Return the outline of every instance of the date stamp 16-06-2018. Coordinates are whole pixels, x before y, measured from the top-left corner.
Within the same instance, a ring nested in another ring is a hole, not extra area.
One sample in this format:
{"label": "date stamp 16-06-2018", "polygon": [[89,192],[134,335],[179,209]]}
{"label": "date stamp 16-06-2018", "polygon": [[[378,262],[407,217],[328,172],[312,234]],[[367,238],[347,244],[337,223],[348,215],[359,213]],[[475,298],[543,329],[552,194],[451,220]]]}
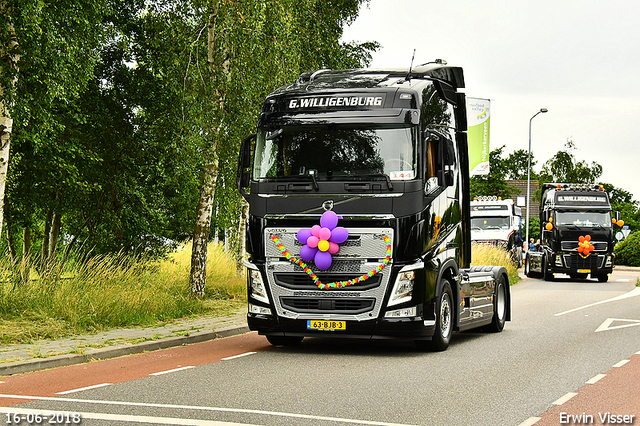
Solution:
{"label": "date stamp 16-06-2018", "polygon": [[64,412],[56,412],[46,411],[38,412],[36,411],[27,410],[19,412],[4,412],[4,424],[11,425],[77,425],[82,423],[82,415],[78,413]]}

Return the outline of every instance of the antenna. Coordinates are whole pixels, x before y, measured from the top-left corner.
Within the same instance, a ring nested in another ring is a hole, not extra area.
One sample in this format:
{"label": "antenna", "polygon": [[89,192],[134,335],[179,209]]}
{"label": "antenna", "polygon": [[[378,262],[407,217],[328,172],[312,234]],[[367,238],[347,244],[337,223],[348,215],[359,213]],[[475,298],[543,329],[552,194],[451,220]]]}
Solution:
{"label": "antenna", "polygon": [[415,56],[416,50],[414,47],[413,53],[409,70],[407,77],[406,75],[406,80],[408,81],[411,77],[412,69]]}

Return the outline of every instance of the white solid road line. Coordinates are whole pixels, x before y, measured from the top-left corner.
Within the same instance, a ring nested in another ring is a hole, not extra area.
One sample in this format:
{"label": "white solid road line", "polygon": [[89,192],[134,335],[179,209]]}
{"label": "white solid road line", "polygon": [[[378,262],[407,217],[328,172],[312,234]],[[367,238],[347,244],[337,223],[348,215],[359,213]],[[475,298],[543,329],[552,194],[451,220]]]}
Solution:
{"label": "white solid road line", "polygon": [[81,388],[66,391],[55,393],[58,395],[65,395],[82,391],[94,389],[112,385],[110,384],[112,383],[101,383],[103,384],[99,384]]}
{"label": "white solid road line", "polygon": [[222,358],[220,359],[224,361],[231,360],[246,356],[258,353],[256,352],[246,352],[248,353],[243,353],[238,355]]}
{"label": "white solid road line", "polygon": [[[612,330],[631,327],[636,326],[640,326],[640,320],[621,319],[615,318],[608,318],[594,331],[597,332]],[[629,324],[617,325],[612,327],[611,324],[617,321],[618,322],[625,322]]]}
{"label": "white solid road line", "polygon": [[[259,426],[249,424],[202,420],[186,419],[162,417],[139,416],[131,415],[122,415],[102,413],[80,412],[69,413],[70,414],[79,415],[82,421],[89,419],[128,422],[179,425],[208,426]],[[27,415],[40,415],[45,422],[52,416],[63,413],[59,411],[30,409],[23,409],[12,407],[0,407],[0,412],[12,415],[19,415],[23,418]],[[68,413],[64,411],[65,416]],[[57,418],[53,417],[54,421]]]}
{"label": "white solid road line", "polygon": [[173,369],[149,374],[151,376],[156,376],[171,373],[185,370],[190,369],[195,367],[193,366],[184,366],[186,367],[181,367]]}
{"label": "white solid road line", "polygon": [[[90,400],[56,397],[47,397],[18,395],[0,394],[0,398],[29,400],[65,402],[134,407],[158,408],[208,411],[274,416],[334,422],[339,423],[348,423],[364,425],[381,426],[416,426],[411,425],[378,421],[363,420],[301,414],[269,411],[248,409],[239,409],[216,407],[194,406],[186,406],[167,404],[141,403],[122,401],[112,401]],[[14,407],[9,407],[5,408],[10,410]]]}
{"label": "white solid road line", "polygon": [[601,304],[610,302],[624,299],[637,296],[640,296],[640,286],[631,291],[622,295],[609,299],[597,302],[587,305],[569,310],[561,313],[555,314],[555,316],[560,316],[577,311],[583,309]]}

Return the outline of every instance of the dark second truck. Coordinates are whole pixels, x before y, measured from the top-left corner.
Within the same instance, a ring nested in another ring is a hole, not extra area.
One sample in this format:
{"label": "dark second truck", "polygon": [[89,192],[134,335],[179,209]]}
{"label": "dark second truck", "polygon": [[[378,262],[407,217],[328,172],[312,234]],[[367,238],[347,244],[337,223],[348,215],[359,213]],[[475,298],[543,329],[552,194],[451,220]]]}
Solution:
{"label": "dark second truck", "polygon": [[298,345],[306,335],[372,339],[413,339],[419,349],[446,350],[454,331],[484,326],[499,332],[510,317],[510,294],[507,270],[496,266],[471,267],[469,175],[465,97],[459,90],[464,87],[463,69],[438,62],[401,70],[323,70],[303,74],[292,84],[274,91],[264,101],[257,125],[257,134],[248,136],[240,146],[237,187],[250,206],[247,228],[248,325],[276,345]]}
{"label": "dark second truck", "polygon": [[589,276],[601,282],[606,282],[614,267],[614,227],[623,225],[619,212],[612,211],[608,194],[600,184],[545,183],[542,187],[540,210],[541,244],[538,250],[529,250],[526,255],[525,274],[530,277],[541,277],[548,281],[553,280],[556,274],[566,274],[575,279],[583,279]]}

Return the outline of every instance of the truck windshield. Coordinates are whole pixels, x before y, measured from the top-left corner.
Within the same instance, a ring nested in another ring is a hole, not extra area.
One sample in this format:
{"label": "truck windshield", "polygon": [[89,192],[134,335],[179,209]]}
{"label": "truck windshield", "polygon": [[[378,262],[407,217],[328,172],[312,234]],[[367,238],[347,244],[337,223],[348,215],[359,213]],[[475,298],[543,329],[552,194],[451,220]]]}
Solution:
{"label": "truck windshield", "polygon": [[299,175],[313,175],[318,181],[344,178],[365,177],[373,175],[386,175],[392,180],[408,180],[417,178],[417,161],[416,148],[418,131],[416,126],[363,128],[362,127],[328,124],[326,125],[310,125],[288,126],[276,129],[259,129],[256,144],[253,173],[254,179],[284,178]]}
{"label": "truck windshield", "polygon": [[557,211],[555,215],[555,221],[558,226],[569,226],[592,227],[612,227],[611,212],[583,211]]}
{"label": "truck windshield", "polygon": [[478,230],[494,230],[509,229],[511,225],[510,224],[510,217],[471,217],[471,228]]}

